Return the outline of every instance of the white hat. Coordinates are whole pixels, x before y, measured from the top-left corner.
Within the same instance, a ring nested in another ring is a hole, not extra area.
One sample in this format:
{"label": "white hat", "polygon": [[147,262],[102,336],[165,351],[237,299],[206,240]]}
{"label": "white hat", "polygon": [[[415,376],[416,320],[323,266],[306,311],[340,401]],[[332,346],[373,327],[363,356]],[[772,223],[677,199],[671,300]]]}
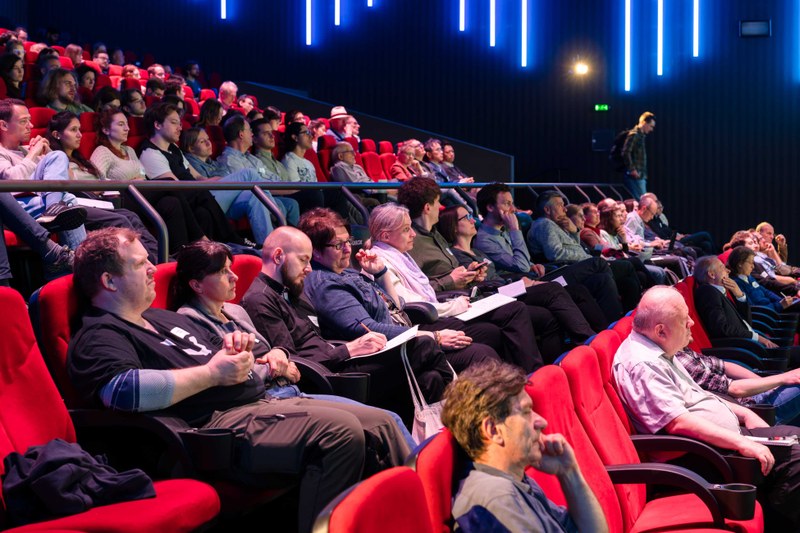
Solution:
{"label": "white hat", "polygon": [[335,119],[342,118],[349,116],[349,114],[344,106],[336,106],[331,109],[331,114],[330,118],[331,120]]}

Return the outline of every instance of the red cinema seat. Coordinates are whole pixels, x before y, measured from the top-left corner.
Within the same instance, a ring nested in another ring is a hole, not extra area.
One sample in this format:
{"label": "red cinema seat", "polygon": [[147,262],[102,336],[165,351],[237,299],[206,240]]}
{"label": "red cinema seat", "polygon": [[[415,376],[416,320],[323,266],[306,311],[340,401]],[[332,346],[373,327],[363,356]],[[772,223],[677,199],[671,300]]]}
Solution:
{"label": "red cinema seat", "polygon": [[313,528],[314,533],[404,533],[433,533],[429,520],[423,489],[419,476],[408,467],[395,467],[379,473],[354,486],[338,497],[322,511]]}
{"label": "red cinema seat", "polygon": [[184,84],[183,88],[184,94],[184,98],[189,98],[194,99],[195,97],[193,90],[190,86]]}
{"label": "red cinema seat", "polygon": [[113,65],[109,65],[108,75],[111,76],[121,76],[123,67],[119,65],[115,65],[111,64]]}
{"label": "red cinema seat", "polygon": [[361,154],[362,162],[362,166],[369,177],[374,181],[386,180],[387,178],[384,172],[379,155],[374,152],[364,152]]}
{"label": "red cinema seat", "polygon": [[111,79],[108,75],[102,74],[98,74],[97,79],[95,85],[95,90],[98,90],[104,87],[111,86],[113,85]]}
{"label": "red cinema seat", "polygon": [[5,99],[7,95],[7,91],[5,82],[1,77],[0,80],[0,99]]}
{"label": "red cinema seat", "polygon": [[359,153],[359,144],[357,139],[353,137],[346,137],[343,142],[348,142],[353,148],[353,150],[357,153]]}
{"label": "red cinema seat", "polygon": [[32,128],[31,137],[42,136],[46,135],[47,131],[47,127],[51,118],[56,114],[55,110],[49,108],[37,107],[31,107],[29,110],[31,117]]}
{"label": "red cinema seat", "polygon": [[329,135],[324,135],[320,137],[319,136],[318,140],[317,151],[327,150],[331,150],[336,146],[337,140],[333,136]]}
{"label": "red cinema seat", "polygon": [[452,514],[452,504],[458,480],[463,479],[467,474],[471,464],[469,458],[462,449],[448,429],[444,428],[439,434],[423,443],[409,460],[408,464],[415,469],[422,482],[428,509],[432,531],[446,533],[452,531],[454,520]]}
{"label": "red cinema seat", "polygon": [[378,146],[379,148],[378,150],[379,154],[389,153],[394,154],[395,150],[391,142],[384,140],[379,142]]}
{"label": "red cinema seat", "polygon": [[61,55],[60,54],[59,59],[59,60],[61,64],[61,68],[63,68],[67,70],[74,70],[74,65],[71,58]]}
{"label": "red cinema seat", "polygon": [[212,158],[217,158],[222,152],[226,144],[225,141],[223,131],[221,126],[208,125],[205,129],[213,146]]}
{"label": "red cinema seat", "polygon": [[362,154],[369,152],[377,152],[377,147],[375,141],[372,139],[361,139],[361,150]]}
{"label": "red cinema seat", "polygon": [[60,56],[63,56],[65,53],[65,47],[58,45],[51,45],[51,49],[52,48],[59,53]]}
{"label": "red cinema seat", "polygon": [[[653,463],[604,466],[595,448],[596,442],[587,433],[577,416],[571,396],[570,385],[563,369],[549,364],[533,374],[526,389],[533,402],[533,410],[548,421],[545,434],[561,433],[572,447],[581,470],[588,484],[599,501],[611,532],[680,531],[728,531],[720,509],[711,491],[711,485],[686,470]],[[694,490],[703,495],[704,501],[698,505],[699,499],[684,495],[674,497],[673,504],[684,503],[686,508],[665,505],[659,499],[647,509],[642,508],[633,525],[628,521],[632,516],[625,512],[626,506],[642,504],[639,502],[621,502],[611,480],[617,478],[631,484],[654,483],[668,476],[681,476],[695,483]],[[746,523],[750,527],[733,529],[737,531],[763,531],[763,518],[759,509],[756,505],[755,516]]]}
{"label": "red cinema seat", "polygon": [[238,304],[252,283],[259,274],[263,265],[262,258],[252,255],[243,254],[234,256],[232,263],[232,270],[238,277],[234,299],[230,302]]}
{"label": "red cinema seat", "polygon": [[156,266],[156,272],[154,276],[156,296],[150,307],[168,310],[171,302],[171,284],[175,277],[177,264],[176,262],[169,262],[160,264]]}
{"label": "red cinema seat", "polygon": [[316,153],[319,161],[320,167],[324,175],[325,181],[330,181],[330,169],[332,164],[331,160],[332,150],[323,150]]}
{"label": "red cinema seat", "polygon": [[620,340],[624,340],[629,335],[632,330],[633,316],[625,316],[615,323],[611,329],[616,332],[620,336]]}
{"label": "red cinema seat", "polygon": [[84,60],[83,64],[93,69],[97,74],[101,74],[102,70],[99,65],[95,62],[91,60]]}
{"label": "red cinema seat", "polygon": [[84,112],[79,116],[80,126],[80,131],[84,133],[87,132],[96,132],[96,125],[98,118],[98,113],[94,112]]}
{"label": "red cinema seat", "polygon": [[83,132],[81,141],[78,150],[82,156],[88,160],[91,156],[98,144],[97,134],[93,131]]}
{"label": "red cinema seat", "polygon": [[94,93],[89,88],[85,87],[78,87],[78,93],[79,101],[86,104],[90,106],[94,96]]}
{"label": "red cinema seat", "polygon": [[200,102],[202,102],[210,98],[216,98],[216,93],[211,89],[201,89],[199,98]]}
{"label": "red cinema seat", "polygon": [[[0,337],[0,457],[5,457],[12,452],[24,453],[29,447],[44,444],[56,438],[75,443],[75,428],[58,390],[50,377],[34,337],[24,300],[15,290],[0,288],[0,305],[8,315],[1,326],[4,331]],[[91,532],[192,531],[213,519],[220,510],[219,498],[214,490],[204,483],[192,480],[155,481],[156,498],[139,500],[97,507],[82,513],[8,530],[13,531],[41,531],[68,530]],[[5,512],[0,514],[0,530],[7,526]]]}
{"label": "red cinema seat", "polygon": [[[598,357],[590,346],[581,346],[572,350],[561,362],[561,366],[568,379],[574,408],[578,418],[604,465],[640,464],[639,456],[628,433],[603,389]],[[720,527],[713,522],[711,513],[702,500],[694,494],[683,494],[647,500],[646,486],[639,484],[617,484],[616,489],[626,530],[647,530],[657,527],[661,531],[682,531],[690,527]],[[749,520],[739,521],[727,520],[726,525],[731,531],[758,532],[763,531],[763,516],[760,506],[756,504],[755,515]],[[725,460],[720,456],[719,460],[722,464]]]}
{"label": "red cinema seat", "polygon": [[390,170],[396,161],[396,154],[389,152],[391,153],[380,153],[379,157],[383,172],[388,179],[390,175]]}
{"label": "red cinema seat", "polygon": [[308,149],[304,155],[305,159],[309,161],[313,164],[318,182],[326,182],[329,180],[327,179],[328,173],[324,172],[321,166],[320,161],[317,154],[314,150]]}
{"label": "red cinema seat", "polygon": [[128,116],[128,120],[129,130],[129,135],[137,136],[146,134],[143,121],[143,117]]}

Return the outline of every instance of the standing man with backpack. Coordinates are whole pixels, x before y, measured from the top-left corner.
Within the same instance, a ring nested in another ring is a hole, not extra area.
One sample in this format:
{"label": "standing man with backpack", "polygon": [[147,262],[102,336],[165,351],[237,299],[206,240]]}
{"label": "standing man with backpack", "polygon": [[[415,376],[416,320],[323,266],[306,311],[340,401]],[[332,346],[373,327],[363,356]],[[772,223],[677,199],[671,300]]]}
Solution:
{"label": "standing man with backpack", "polygon": [[616,170],[624,172],[623,183],[631,192],[634,198],[638,200],[641,196],[647,192],[647,159],[645,145],[645,136],[654,130],[656,123],[655,115],[651,112],[646,112],[641,115],[637,126],[627,132],[623,132],[617,137],[611,150],[610,158]]}

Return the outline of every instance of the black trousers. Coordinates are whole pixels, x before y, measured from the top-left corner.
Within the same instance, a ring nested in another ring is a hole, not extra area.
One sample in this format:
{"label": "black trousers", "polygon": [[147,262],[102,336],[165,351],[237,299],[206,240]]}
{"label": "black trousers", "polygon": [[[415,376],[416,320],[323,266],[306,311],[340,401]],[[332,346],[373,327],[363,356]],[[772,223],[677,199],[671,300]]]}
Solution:
{"label": "black trousers", "polygon": [[563,270],[563,276],[568,284],[579,284],[586,287],[601,309],[609,323],[617,320],[624,314],[614,277],[608,263],[599,257],[595,257],[578,262],[568,266]]}
{"label": "black trousers", "polygon": [[157,264],[158,250],[158,242],[146,228],[137,214],[127,209],[120,209],[108,210],[91,207],[87,207],[87,217],[84,225],[87,231],[91,231],[107,227],[116,227],[132,229],[140,234],[140,241],[148,252],[148,258],[152,263]]}
{"label": "black trousers", "polygon": [[[14,233],[34,251],[43,257],[47,254],[51,247],[49,238],[50,234],[27,213],[10,193],[0,193],[0,225],[6,227]],[[4,236],[0,230],[0,280],[6,280],[12,277]]]}

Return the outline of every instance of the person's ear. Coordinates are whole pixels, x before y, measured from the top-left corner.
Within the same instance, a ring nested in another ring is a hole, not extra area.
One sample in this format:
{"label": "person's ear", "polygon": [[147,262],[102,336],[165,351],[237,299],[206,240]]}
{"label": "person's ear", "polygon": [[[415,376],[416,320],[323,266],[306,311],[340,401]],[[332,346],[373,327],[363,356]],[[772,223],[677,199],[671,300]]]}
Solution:
{"label": "person's ear", "polygon": [[284,263],[285,259],[285,255],[284,251],[280,248],[276,248],[273,252],[271,257],[274,264],[280,266]]}
{"label": "person's ear", "polygon": [[198,294],[202,294],[203,292],[202,286],[198,280],[190,280],[189,282],[189,286],[194,292]]}
{"label": "person's ear", "polygon": [[113,278],[111,274],[105,271],[101,276],[101,283],[104,289],[111,291],[116,291],[116,287],[115,287]]}

